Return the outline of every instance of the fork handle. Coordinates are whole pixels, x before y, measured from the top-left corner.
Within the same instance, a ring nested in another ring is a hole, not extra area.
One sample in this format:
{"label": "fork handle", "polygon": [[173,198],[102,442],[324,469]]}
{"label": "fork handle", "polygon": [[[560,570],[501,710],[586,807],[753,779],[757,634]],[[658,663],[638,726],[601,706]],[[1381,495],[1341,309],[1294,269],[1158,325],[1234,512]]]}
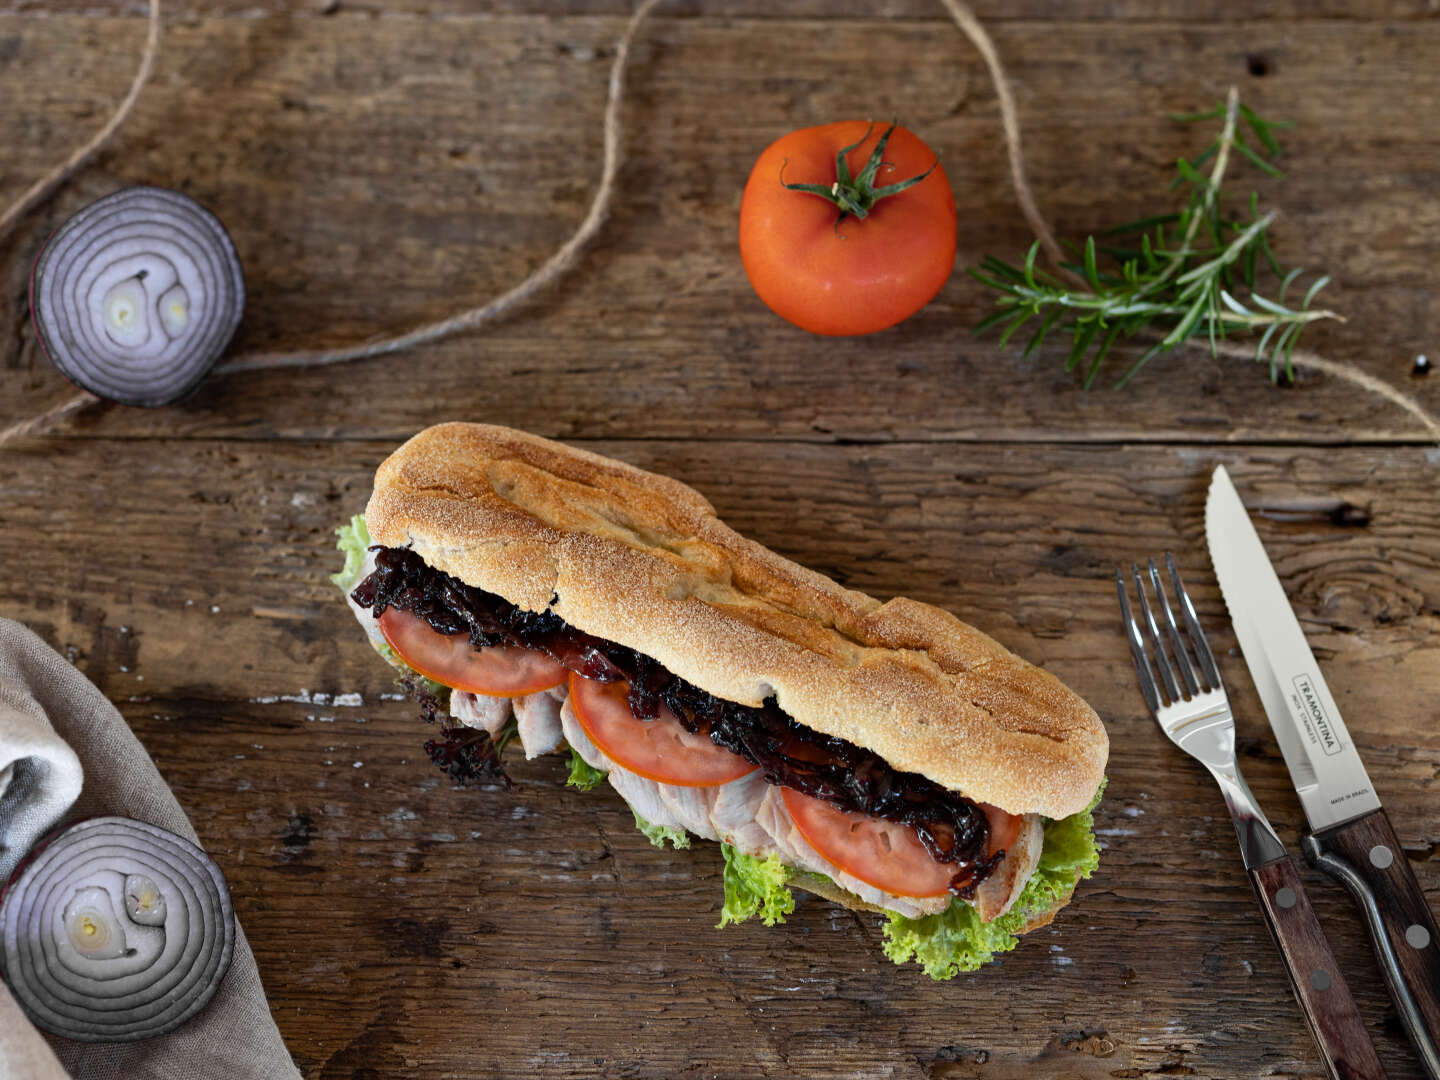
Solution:
{"label": "fork handle", "polygon": [[1283,958],[1291,986],[1330,1076],[1336,1080],[1384,1080],[1385,1074],[1355,1002],[1311,906],[1294,862],[1286,855],[1248,870],[1269,929]]}

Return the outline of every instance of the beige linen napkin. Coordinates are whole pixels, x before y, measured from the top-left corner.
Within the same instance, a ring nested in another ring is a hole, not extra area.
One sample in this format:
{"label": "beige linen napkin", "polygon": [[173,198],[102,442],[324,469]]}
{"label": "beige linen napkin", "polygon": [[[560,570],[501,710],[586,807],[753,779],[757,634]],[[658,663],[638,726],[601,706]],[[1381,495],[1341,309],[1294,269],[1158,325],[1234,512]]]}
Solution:
{"label": "beige linen napkin", "polygon": [[[200,843],[192,825],[126,722],[97,688],[25,626],[0,617],[0,883],[5,879],[35,838],[56,822],[114,813],[148,822]],[[0,983],[0,1080],[64,1080],[67,1072],[78,1080],[192,1080],[212,1077],[239,1080],[289,1080],[300,1076],[272,1019],[253,955],[238,924],[232,965],[211,1002],[194,1017],[169,1035],[131,1043],[89,1044],[37,1033],[5,987]]]}

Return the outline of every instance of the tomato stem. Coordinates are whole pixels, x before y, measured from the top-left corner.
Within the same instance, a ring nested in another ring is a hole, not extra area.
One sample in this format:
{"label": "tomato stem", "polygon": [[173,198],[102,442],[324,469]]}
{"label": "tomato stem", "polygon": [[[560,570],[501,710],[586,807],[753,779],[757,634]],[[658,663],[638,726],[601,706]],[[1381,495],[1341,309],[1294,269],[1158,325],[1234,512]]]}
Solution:
{"label": "tomato stem", "polygon": [[840,210],[835,224],[836,230],[848,215],[863,220],[880,200],[899,193],[925,180],[938,166],[938,159],[923,173],[893,184],[875,187],[874,181],[882,165],[890,166],[882,159],[889,139],[898,125],[892,123],[882,136],[858,176],[852,177],[847,158],[848,154],[864,144],[874,127],[872,121],[859,141],[839,150],[836,156],[836,179],[828,186],[821,184],[788,183],[783,180],[784,164],[781,170],[781,184],[786,189],[815,195],[827,200]]}

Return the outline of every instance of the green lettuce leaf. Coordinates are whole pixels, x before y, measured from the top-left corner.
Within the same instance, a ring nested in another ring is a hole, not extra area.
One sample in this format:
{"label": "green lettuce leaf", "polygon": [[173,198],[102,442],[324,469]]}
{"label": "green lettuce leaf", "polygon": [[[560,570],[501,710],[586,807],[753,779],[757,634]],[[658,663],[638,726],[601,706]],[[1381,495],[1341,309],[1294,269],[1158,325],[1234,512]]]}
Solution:
{"label": "green lettuce leaf", "polygon": [[654,825],[642,818],[631,808],[637,826],[655,846],[664,849],[664,840],[669,840],[674,849],[690,848],[690,836],[684,829],[666,826]]}
{"label": "green lettuce leaf", "polygon": [[763,860],[742,853],[727,843],[722,843],[722,852],[725,860],[724,877],[725,901],[717,928],[722,928],[730,923],[739,923],[759,913],[765,926],[772,926],[784,921],[784,916],[793,912],[795,903],[793,894],[787,884],[794,872],[775,856]]}
{"label": "green lettuce leaf", "polygon": [[[329,576],[331,580],[347,597],[359,583],[368,548],[372,545],[364,516],[354,515],[348,524],[336,528],[337,542],[335,547],[345,555],[345,564],[342,570]],[[378,632],[371,630],[367,632],[367,639],[378,654],[389,664],[403,674],[413,676],[423,688],[440,701],[444,710],[448,711],[451,691],[447,686],[414,672],[395,652]]]}
{"label": "green lettuce leaf", "polygon": [[957,899],[944,912],[915,919],[891,913],[884,930],[884,953],[897,964],[915,959],[934,980],[950,979],[962,971],[972,971],[1018,945],[1018,932],[1035,917],[1053,909],[1072,894],[1079,878],[1089,878],[1098,866],[1099,852],[1093,832],[1093,811],[1106,788],[1103,780],[1090,806],[1082,812],[1045,824],[1044,846],[1037,867],[1011,911],[989,923],[982,923],[973,907]]}
{"label": "green lettuce leaf", "polygon": [[582,791],[589,791],[606,779],[607,773],[590,766],[572,746],[570,750],[570,772],[566,782],[567,786],[575,787]]}
{"label": "green lettuce leaf", "polygon": [[370,543],[367,525],[363,515],[354,515],[348,524],[336,528],[337,542],[336,547],[345,555],[345,566],[340,572],[330,575],[331,581],[347,595],[359,584],[362,569]]}

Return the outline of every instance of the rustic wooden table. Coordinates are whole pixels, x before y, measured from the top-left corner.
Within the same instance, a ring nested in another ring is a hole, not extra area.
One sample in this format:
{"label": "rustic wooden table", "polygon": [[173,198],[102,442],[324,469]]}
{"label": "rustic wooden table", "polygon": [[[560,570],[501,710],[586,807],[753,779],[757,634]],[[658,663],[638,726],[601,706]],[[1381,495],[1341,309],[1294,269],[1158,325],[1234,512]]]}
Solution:
{"label": "rustic wooden table", "polygon": [[[1400,410],[1331,377],[1272,389],[1260,367],[1192,353],[1158,362],[1125,391],[1079,389],[1056,346],[1028,363],[969,333],[990,299],[960,273],[918,317],[871,339],[821,340],[782,324],[752,296],[735,249],[738,194],[756,153],[785,129],[855,116],[900,117],[935,146],[956,185],[962,262],[1023,252],[1030,239],[1009,189],[993,91],[973,48],[930,2],[675,0],[642,30],[630,76],[621,184],[610,220],[568,278],[497,326],[384,361],[216,379],[178,408],[89,411],[54,436],[0,449],[0,612],[31,624],[117,702],[227,872],[282,1033],[307,1077],[1241,1077],[1322,1075],[1249,888],[1217,790],[1145,717],[1115,610],[1113,567],[1170,548],[1188,572],[1238,706],[1246,774],[1284,839],[1296,842],[1304,819],[1228,626],[1203,543],[1202,498],[1215,462],[1234,472],[1422,884],[1440,907],[1440,530],[1435,449]],[[374,466],[416,429],[448,417],[506,423],[613,455],[691,482],[741,531],[858,589],[940,603],[1066,680],[1096,706],[1112,734],[1109,794],[1097,817],[1106,857],[1071,909],[989,970],[939,985],[878,955],[879,922],[807,900],[784,928],[714,929],[721,887],[718,851],[656,852],[613,797],[567,791],[558,759],[515,766],[516,788],[452,790],[419,750],[426,735],[330,586],[333,527],[365,505]],[[44,235],[81,205],[126,183],[161,183],[193,194],[229,223],[248,273],[250,298],[237,349],[332,345],[398,330],[499,293],[543,262],[583,218],[599,171],[604,83],[628,7],[620,0],[398,0],[174,0],[157,70],[134,115],[98,159],[0,243],[0,426],[48,407],[68,391],[38,350],[25,308],[26,273]],[[1306,342],[1440,408],[1440,382],[1411,376],[1416,353],[1438,350],[1440,23],[1425,0],[982,2],[980,11],[1011,67],[1038,199],[1063,236],[1165,209],[1171,166],[1200,136],[1165,116],[1214,103],[1232,82],[1261,110],[1293,120],[1284,183],[1260,180],[1288,261],[1330,271],[1347,324],[1315,327]],[[96,129],[129,83],[145,33],[140,0],[0,0],[0,205]],[[1308,869],[1305,878],[1392,1078],[1419,1076],[1347,898]]]}

